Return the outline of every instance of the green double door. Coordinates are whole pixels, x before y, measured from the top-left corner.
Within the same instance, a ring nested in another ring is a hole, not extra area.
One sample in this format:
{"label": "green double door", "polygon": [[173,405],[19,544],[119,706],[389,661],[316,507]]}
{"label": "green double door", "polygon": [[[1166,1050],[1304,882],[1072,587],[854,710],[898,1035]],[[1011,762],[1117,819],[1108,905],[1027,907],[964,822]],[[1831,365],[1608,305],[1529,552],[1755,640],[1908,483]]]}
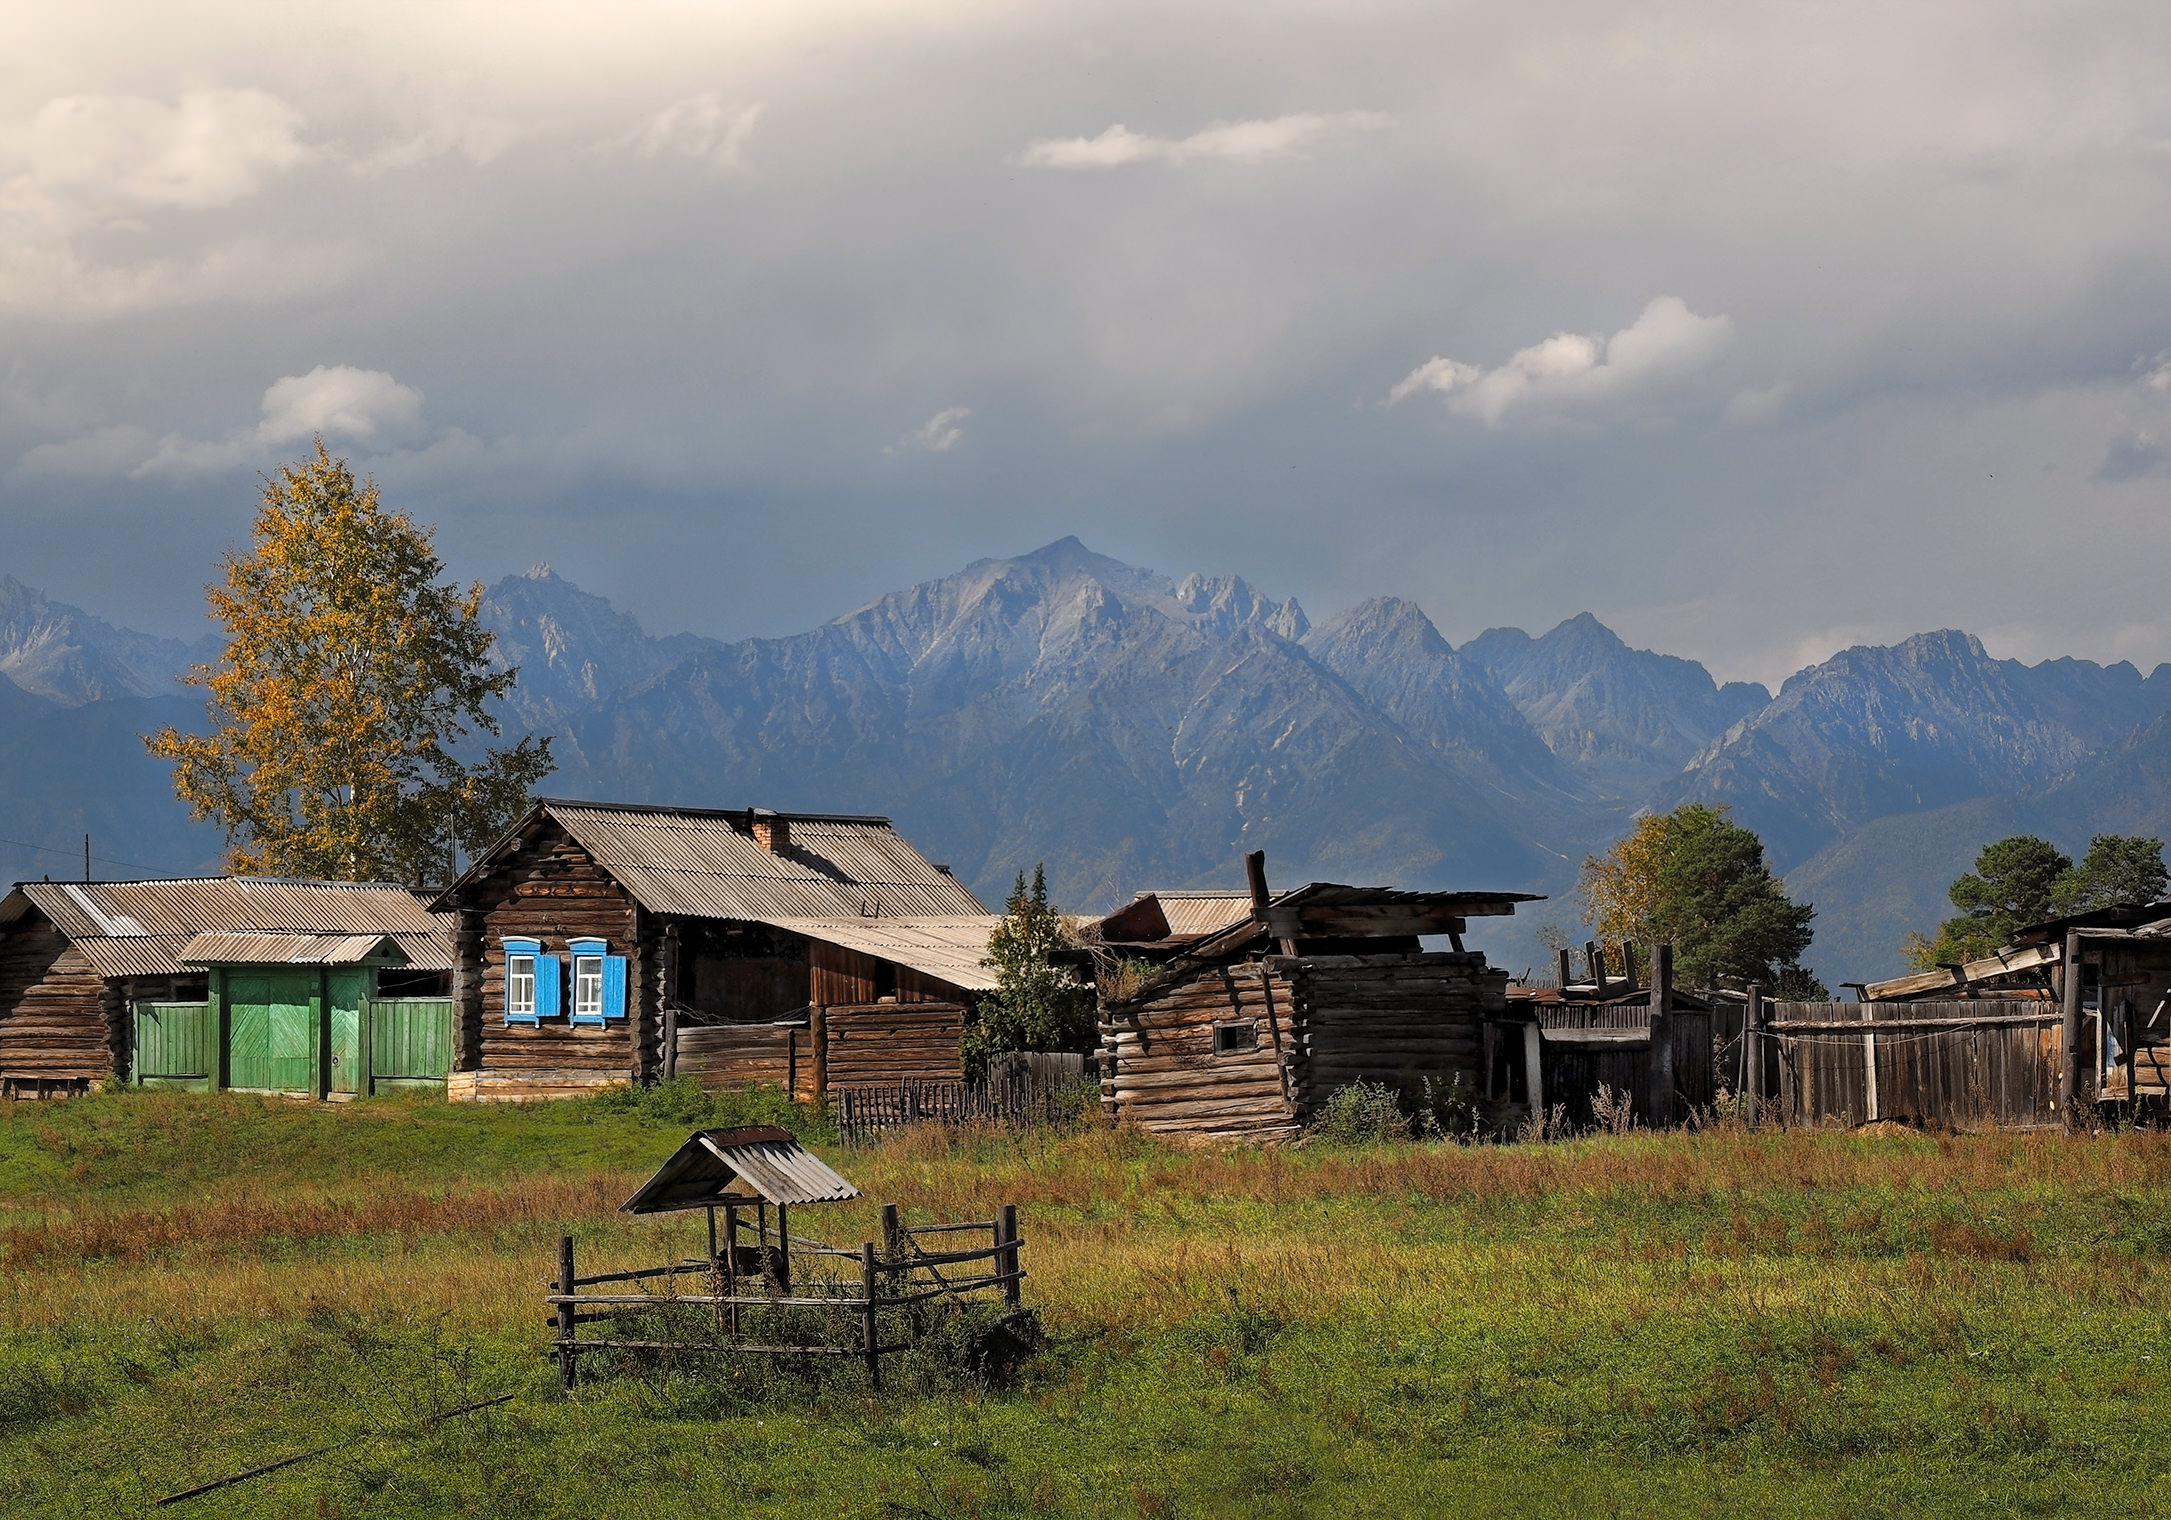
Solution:
{"label": "green double door", "polygon": [[228,968],[223,971],[227,1066],[225,1085],[235,1088],[316,1096],[356,1095],[363,1068],[360,1040],[367,975],[364,971],[282,968]]}

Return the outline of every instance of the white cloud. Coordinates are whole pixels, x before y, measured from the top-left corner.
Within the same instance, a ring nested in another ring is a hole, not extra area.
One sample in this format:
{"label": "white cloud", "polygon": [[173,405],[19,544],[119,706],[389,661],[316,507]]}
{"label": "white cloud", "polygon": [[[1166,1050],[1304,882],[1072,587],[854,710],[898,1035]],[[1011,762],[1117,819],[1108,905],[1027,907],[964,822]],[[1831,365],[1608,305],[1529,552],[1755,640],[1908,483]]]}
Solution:
{"label": "white cloud", "polygon": [[422,439],[421,392],[379,369],[357,369],[351,365],[318,365],[303,376],[281,376],[266,387],[255,428],[238,428],[221,439],[193,439],[173,431],[159,439],[135,425],[104,428],[65,442],[40,445],[17,460],[14,476],[127,476],[137,481],[159,476],[193,476],[244,465],[318,433],[337,442],[394,447]]}
{"label": "white cloud", "polygon": [[952,406],[939,411],[920,427],[906,434],[884,452],[893,454],[902,449],[914,449],[938,453],[948,453],[961,442],[964,436],[964,424],[974,413],[969,406]]}
{"label": "white cloud", "polygon": [[226,205],[255,193],[271,175],[299,164],[310,151],[297,139],[304,117],[277,97],[258,89],[185,92],[170,104],[162,100],[91,94],[67,96],[48,101],[31,124],[28,171],[9,186],[16,194],[59,193],[152,206],[202,208]]}
{"label": "white cloud", "polygon": [[744,168],[744,150],[764,107],[758,103],[732,110],[725,107],[720,91],[710,91],[675,102],[644,123],[627,140],[638,152],[651,157],[672,154],[701,160],[718,173],[736,173]]}
{"label": "white cloud", "polygon": [[422,392],[399,382],[390,373],[344,366],[319,366],[303,376],[282,377],[267,388],[261,403],[262,420],[255,433],[266,444],[278,444],[320,433],[368,442],[385,435],[407,435],[421,427]]}
{"label": "white cloud", "polygon": [[1231,122],[1219,121],[1188,137],[1173,139],[1134,132],[1119,122],[1093,138],[1039,139],[1028,145],[1018,160],[1023,166],[1064,170],[1102,170],[1156,160],[1176,167],[1202,159],[1252,163],[1298,156],[1323,138],[1338,133],[1381,131],[1391,124],[1388,115],[1368,110],[1334,113],[1303,112],[1274,118]]}
{"label": "white cloud", "polygon": [[1437,355],[1412,371],[1392,388],[1386,400],[1390,406],[1424,390],[1443,394],[1450,412],[1480,418],[1488,427],[1499,427],[1509,411],[1527,407],[1574,406],[1650,393],[1712,364],[1732,343],[1733,323],[1727,316],[1699,317],[1678,297],[1662,296],[1651,301],[1633,324],[1608,338],[1563,332],[1516,352],[1507,362],[1491,370]]}

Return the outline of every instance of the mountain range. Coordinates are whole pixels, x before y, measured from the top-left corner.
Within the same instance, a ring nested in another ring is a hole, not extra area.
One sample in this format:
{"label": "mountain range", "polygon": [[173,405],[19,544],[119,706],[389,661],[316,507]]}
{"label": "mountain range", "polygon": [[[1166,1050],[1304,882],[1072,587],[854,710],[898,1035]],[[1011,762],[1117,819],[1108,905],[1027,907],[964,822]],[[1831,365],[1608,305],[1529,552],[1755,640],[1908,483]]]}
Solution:
{"label": "mountain range", "polygon": [[[1498,960],[1518,970],[1541,959],[1536,929],[1549,920],[1581,938],[1567,894],[1583,856],[1615,840],[1640,810],[1711,801],[1760,833],[1791,891],[1819,907],[1812,962],[1833,982],[1895,971],[1902,935],[1942,916],[1944,887],[1988,840],[2026,827],[2077,849],[2094,830],[2171,834],[2171,667],[1995,660],[1965,632],[1928,632],[1888,647],[1853,647],[1793,676],[1779,689],[1717,681],[1696,661],[1631,648],[1587,612],[1540,635],[1499,627],[1455,648],[1413,602],[1376,597],[1315,626],[1294,600],[1274,600],[1235,576],[1167,578],[1063,541],[890,594],[805,633],[732,642],[646,633],[636,618],[540,566],[489,587],[484,606],[501,661],[521,669],[504,721],[557,738],[551,793],[689,804],[884,813],[994,903],[1037,860],[1063,907],[1099,908],[1143,888],[1231,884],[1246,850],[1265,849],[1276,884],[1322,879],[1544,891],[1556,899],[1478,936]],[[86,831],[101,874],[204,868],[220,841],[185,815],[133,736],[167,722],[201,722],[200,700],[172,694],[175,675],[217,649],[136,634],[0,578],[0,867],[20,876],[76,874]]]}

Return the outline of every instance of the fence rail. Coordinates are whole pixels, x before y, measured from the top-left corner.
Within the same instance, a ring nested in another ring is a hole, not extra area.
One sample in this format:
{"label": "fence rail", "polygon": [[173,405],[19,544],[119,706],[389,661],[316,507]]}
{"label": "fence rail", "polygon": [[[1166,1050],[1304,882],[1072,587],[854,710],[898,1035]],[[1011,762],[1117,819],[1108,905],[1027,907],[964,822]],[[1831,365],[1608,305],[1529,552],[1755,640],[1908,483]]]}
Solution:
{"label": "fence rail", "polygon": [[[919,1307],[942,1297],[966,1303],[974,1295],[999,1290],[1012,1323],[1022,1314],[1022,1236],[1016,1205],[1005,1205],[994,1220],[908,1227],[894,1204],[883,1208],[883,1243],[864,1242],[856,1252],[780,1233],[778,1249],[769,1248],[766,1226],[761,1226],[760,1270],[743,1271],[737,1236],[744,1224],[733,1212],[724,1251],[715,1256],[652,1268],[578,1275],[573,1236],[561,1236],[555,1289],[543,1298],[555,1336],[550,1349],[559,1364],[562,1387],[573,1388],[580,1356],[597,1350],[636,1349],[712,1354],[851,1356],[864,1359],[871,1386],[881,1388],[881,1356],[908,1350],[923,1327]],[[714,1340],[632,1339],[611,1335],[580,1337],[580,1325],[614,1323],[620,1315],[678,1307],[708,1308],[720,1335]],[[839,1312],[851,1331],[834,1339],[775,1343],[741,1338],[741,1312],[812,1307]],[[860,1266],[858,1280],[793,1285],[787,1242],[818,1254],[851,1258]],[[918,1236],[987,1230],[989,1245],[969,1250],[925,1251]],[[909,1310],[890,1319],[902,1323],[903,1341],[884,1345],[880,1331],[883,1311]],[[595,1287],[660,1280],[662,1292],[592,1292]],[[676,1278],[691,1274],[712,1291],[679,1293]],[[966,1277],[942,1269],[985,1262],[988,1270]],[[761,1283],[764,1292],[740,1292],[740,1282]]]}

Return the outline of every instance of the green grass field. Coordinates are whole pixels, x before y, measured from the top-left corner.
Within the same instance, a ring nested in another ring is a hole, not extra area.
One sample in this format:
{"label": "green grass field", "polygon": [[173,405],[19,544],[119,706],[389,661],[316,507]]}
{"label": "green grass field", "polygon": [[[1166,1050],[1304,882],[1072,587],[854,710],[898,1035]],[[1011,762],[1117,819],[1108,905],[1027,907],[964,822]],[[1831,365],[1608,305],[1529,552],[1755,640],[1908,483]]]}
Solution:
{"label": "green grass field", "polygon": [[[540,1302],[561,1231],[580,1237],[583,1268],[651,1264],[696,1248],[695,1221],[621,1221],[614,1207],[699,1117],[688,1104],[585,1101],[519,1110],[386,1101],[327,1107],[236,1097],[134,1094],[0,1107],[0,1511],[29,1515],[132,1515],[193,1484],[325,1444],[332,1453],[162,1511],[179,1516],[1574,1515],[2153,1514],[2171,1512],[2166,1249],[2171,1243],[2171,1145],[2155,1135],[1930,1137],[1724,1131],[1518,1147],[1392,1146],[1185,1153],[1116,1134],[917,1136],[869,1151],[821,1150],[868,1194],[866,1203],[805,1210],[798,1226],[840,1243],[870,1238],[884,1200],[918,1217],[982,1217],[1004,1200],[1022,1205],[1029,1284],[1053,1342],[1009,1389],[947,1385],[931,1374],[878,1399],[848,1365],[817,1384],[616,1376],[558,1394]],[[510,1402],[441,1423],[433,1413],[503,1392]]]}

